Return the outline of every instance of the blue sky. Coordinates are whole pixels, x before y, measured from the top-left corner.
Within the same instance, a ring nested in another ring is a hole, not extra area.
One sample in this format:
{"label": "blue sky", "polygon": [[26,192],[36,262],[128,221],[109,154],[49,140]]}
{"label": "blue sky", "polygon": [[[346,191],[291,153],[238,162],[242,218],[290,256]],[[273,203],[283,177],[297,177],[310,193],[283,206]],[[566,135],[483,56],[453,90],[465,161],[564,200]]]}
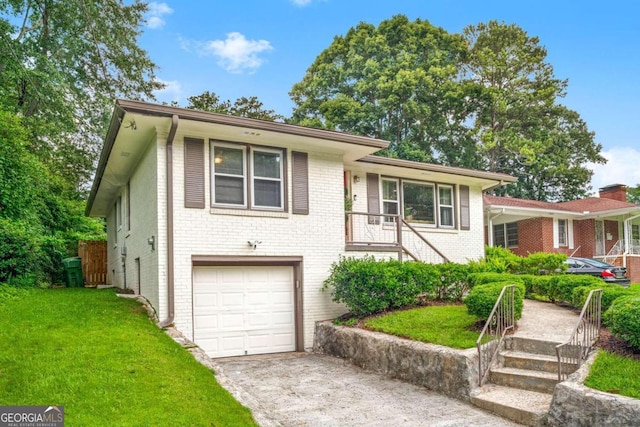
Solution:
{"label": "blue sky", "polygon": [[397,14],[404,14],[412,20],[420,18],[451,32],[460,32],[465,26],[493,19],[519,25],[532,36],[538,36],[548,52],[547,60],[554,66],[556,77],[569,80],[567,95],[560,102],[577,111],[596,134],[596,141],[603,145],[603,155],[610,160],[606,166],[594,166],[593,188],[614,183],[633,185],[640,183],[640,14],[640,2],[624,0],[570,2],[561,0],[529,2],[513,1],[381,0],[283,0],[224,1],[168,0],[151,3],[146,26],[140,42],[160,68],[158,76],[168,87],[156,94],[159,101],[175,101],[186,106],[186,98],[208,90],[232,101],[242,96],[257,96],[265,106],[289,117],[293,106],[288,95],[292,85],[300,80],[319,53],[330,45],[334,36],[343,34],[360,22],[376,24]]}

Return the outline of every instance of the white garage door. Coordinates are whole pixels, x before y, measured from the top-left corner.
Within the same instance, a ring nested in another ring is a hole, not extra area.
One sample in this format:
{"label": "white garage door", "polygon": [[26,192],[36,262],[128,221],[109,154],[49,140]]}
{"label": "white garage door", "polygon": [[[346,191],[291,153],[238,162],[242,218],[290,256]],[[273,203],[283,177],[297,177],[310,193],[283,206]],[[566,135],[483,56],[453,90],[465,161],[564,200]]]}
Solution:
{"label": "white garage door", "polygon": [[277,266],[263,267],[193,267],[194,340],[210,357],[221,357],[295,351],[295,343],[293,268]]}

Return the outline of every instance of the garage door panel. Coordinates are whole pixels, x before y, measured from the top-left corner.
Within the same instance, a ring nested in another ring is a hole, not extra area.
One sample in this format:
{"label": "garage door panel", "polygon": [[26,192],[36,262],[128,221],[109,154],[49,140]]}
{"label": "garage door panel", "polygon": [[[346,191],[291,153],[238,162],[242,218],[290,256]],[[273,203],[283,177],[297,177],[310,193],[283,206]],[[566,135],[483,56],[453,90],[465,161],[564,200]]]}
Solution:
{"label": "garage door panel", "polygon": [[295,334],[293,272],[293,267],[195,267],[193,274],[194,322],[194,340],[208,354],[213,357],[223,357],[241,355],[291,351],[295,351]]}

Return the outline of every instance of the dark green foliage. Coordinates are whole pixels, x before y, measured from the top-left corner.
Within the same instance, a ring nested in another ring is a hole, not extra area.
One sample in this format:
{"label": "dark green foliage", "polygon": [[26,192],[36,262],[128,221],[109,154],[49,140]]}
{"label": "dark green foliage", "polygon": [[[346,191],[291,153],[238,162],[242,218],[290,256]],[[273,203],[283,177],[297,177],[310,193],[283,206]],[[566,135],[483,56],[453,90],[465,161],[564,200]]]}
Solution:
{"label": "dark green foliage", "polygon": [[564,262],[567,258],[566,254],[538,252],[523,258],[518,273],[535,275],[546,274],[557,274],[566,271],[566,266]]}
{"label": "dark green foliage", "polygon": [[614,335],[626,341],[637,350],[640,350],[640,295],[630,295],[616,299],[605,313],[603,317],[606,324]]}
{"label": "dark green foliage", "polygon": [[585,286],[601,286],[604,282],[599,278],[587,275],[574,275],[566,274],[562,275],[553,276],[549,283],[549,288],[545,294],[536,291],[537,294],[547,296],[551,301],[572,303],[573,292],[574,288]]}
{"label": "dark green foliage", "polygon": [[580,286],[573,289],[572,296],[572,305],[576,308],[582,308],[591,290],[602,289],[601,306],[602,312],[605,312],[617,298],[633,294],[635,293],[631,290],[618,285],[606,283],[605,282],[596,285],[586,286]]}
{"label": "dark green foliage", "polygon": [[525,286],[523,282],[515,280],[510,280],[506,281],[489,283],[475,286],[464,300],[466,306],[469,313],[474,315],[481,319],[488,319],[495,304],[498,299],[501,292],[504,287],[510,285],[515,285],[514,298],[514,315],[516,320],[521,318],[523,306],[523,301],[525,293]]}
{"label": "dark green foliage", "polygon": [[470,287],[466,279],[469,270],[469,266],[452,263],[438,264],[427,264],[419,262],[378,261],[371,257],[364,258],[343,258],[338,262],[333,264],[329,278],[324,283],[324,289],[331,289],[332,299],[345,304],[353,315],[360,317],[392,309],[416,304],[420,300],[460,301]]}
{"label": "dark green foliage", "polygon": [[420,293],[420,289],[412,283],[403,283],[400,279],[399,268],[402,264],[396,261],[378,262],[372,257],[358,258],[343,258],[338,262],[332,265],[331,274],[324,284],[325,288],[330,286],[333,300],[346,304],[352,314],[359,317],[383,311],[390,308],[399,307],[415,303],[417,295]]}
{"label": "dark green foliage", "polygon": [[472,288],[476,286],[488,283],[513,280],[520,281],[525,284],[526,295],[530,295],[537,292],[533,289],[544,290],[548,289],[548,284],[550,281],[552,276],[539,276],[531,274],[512,274],[488,272],[483,272],[481,273],[472,273],[468,275],[468,280]]}
{"label": "dark green foliage", "polygon": [[548,294],[551,284],[551,282],[554,276],[529,276],[531,281],[525,280],[525,284],[527,288],[527,295],[536,294],[544,297]]}
{"label": "dark green foliage", "polygon": [[436,295],[438,300],[449,301],[460,301],[466,295],[470,288],[468,280],[468,276],[470,271],[470,266],[466,265],[449,262],[450,263],[438,264],[435,265],[439,275],[439,280],[436,287]]}
{"label": "dark green foliage", "polygon": [[485,246],[485,257],[484,262],[486,270],[484,270],[499,273],[511,273],[519,271],[522,260],[522,257],[515,254],[506,248],[498,247]]}
{"label": "dark green foliage", "polygon": [[27,140],[28,133],[17,115],[0,110],[0,282],[8,281],[15,284],[38,283],[45,281],[52,283],[60,283],[62,278],[62,259],[77,253],[77,243],[79,239],[104,239],[104,221],[84,217],[84,203],[76,199],[73,191],[68,191],[68,186],[58,177],[50,173],[47,167],[29,150]]}

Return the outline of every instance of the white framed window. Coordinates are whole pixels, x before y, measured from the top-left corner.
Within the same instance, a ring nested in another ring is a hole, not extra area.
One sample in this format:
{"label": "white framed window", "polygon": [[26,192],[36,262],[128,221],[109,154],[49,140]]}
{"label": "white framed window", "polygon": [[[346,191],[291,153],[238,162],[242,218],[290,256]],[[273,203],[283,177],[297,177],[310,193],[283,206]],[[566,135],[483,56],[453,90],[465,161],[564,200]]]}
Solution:
{"label": "white framed window", "polygon": [[[382,213],[386,214],[395,215],[399,214],[398,179],[382,179]],[[390,217],[385,217],[383,222],[387,222],[391,223],[394,222],[394,218]]]}
{"label": "white framed window", "polygon": [[231,207],[245,209],[253,208],[284,211],[285,190],[284,179],[285,172],[284,159],[284,150],[249,146],[211,141],[211,179],[212,207]]}
{"label": "white framed window", "polygon": [[252,206],[261,208],[278,209],[283,209],[283,170],[282,151],[269,149],[255,149],[251,151],[252,181]]}
{"label": "white framed window", "polygon": [[454,198],[453,187],[451,186],[438,185],[439,203],[439,225],[442,227],[454,227]]}
{"label": "white framed window", "polygon": [[558,245],[561,246],[568,246],[568,221],[565,219],[558,219],[557,224]]}
{"label": "white framed window", "polygon": [[221,206],[247,207],[246,197],[247,191],[246,178],[246,147],[233,145],[216,143],[212,144],[211,155],[212,175],[211,173],[212,186],[212,204]]}

